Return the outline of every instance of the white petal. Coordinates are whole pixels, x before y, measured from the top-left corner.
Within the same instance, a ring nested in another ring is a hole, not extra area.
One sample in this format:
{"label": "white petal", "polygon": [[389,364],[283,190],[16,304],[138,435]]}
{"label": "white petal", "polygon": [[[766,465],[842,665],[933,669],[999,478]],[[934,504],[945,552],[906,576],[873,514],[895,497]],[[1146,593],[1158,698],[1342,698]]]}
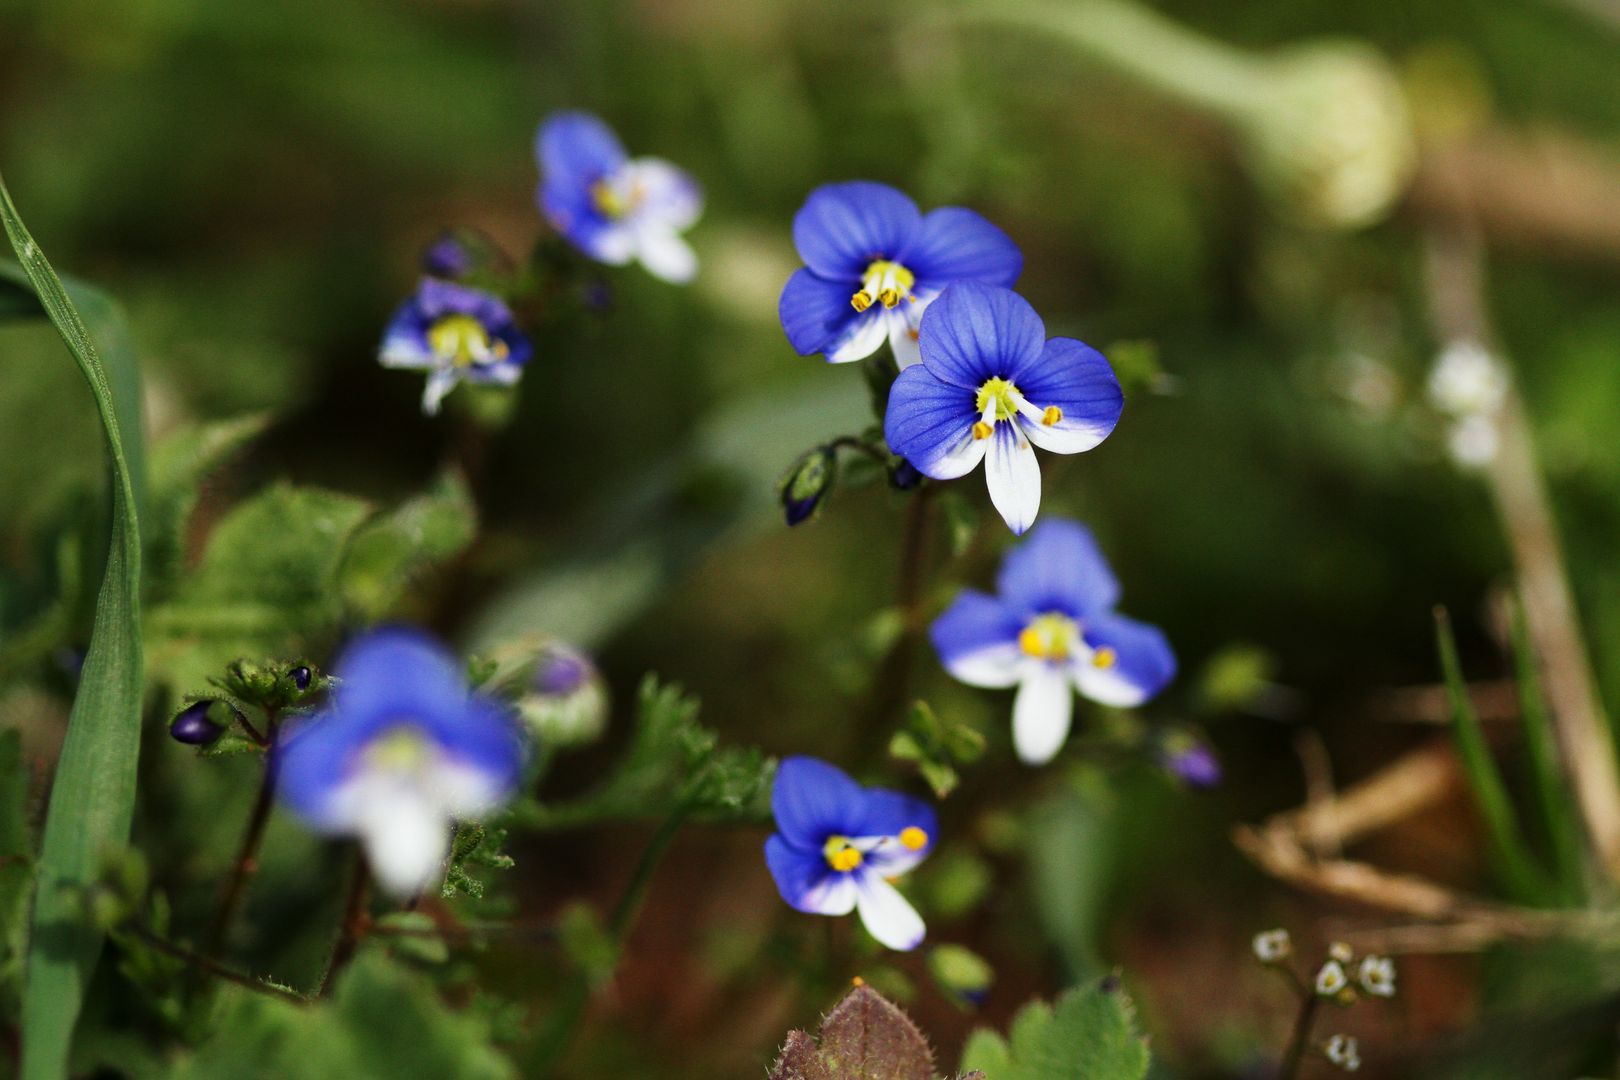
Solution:
{"label": "white petal", "polygon": [[867,315],[854,321],[847,335],[825,354],[828,361],[834,363],[843,363],[861,360],[875,352],[883,343],[887,329],[887,322],[879,313],[870,311]]}
{"label": "white petal", "polygon": [[1068,734],[1071,722],[1073,703],[1069,680],[1062,668],[1043,662],[1028,669],[1021,683],[1014,702],[1013,719],[1013,738],[1018,755],[1026,764],[1039,765],[1048,762],[1057,754]]}
{"label": "white petal", "polygon": [[506,791],[487,774],[457,760],[440,758],[425,771],[420,781],[430,801],[450,817],[456,819],[476,818],[497,808],[505,801]]}
{"label": "white petal", "polygon": [[1019,682],[1023,655],[1016,644],[1009,642],[972,650],[949,659],[944,665],[953,677],[969,685],[987,688],[1000,688],[1011,687]]}
{"label": "white petal", "polygon": [[857,885],[853,874],[840,873],[829,875],[822,883],[799,898],[798,908],[823,915],[836,916],[846,915],[855,908],[857,901]]}
{"label": "white petal", "polygon": [[1044,408],[1025,400],[1019,403],[1021,425],[1030,442],[1044,450],[1062,454],[1074,454],[1089,450],[1100,444],[1110,432],[1083,422],[1065,417],[1050,425],[1043,423]]}
{"label": "white petal", "polygon": [[454,371],[448,368],[442,368],[434,370],[428,378],[424,391],[422,406],[425,415],[434,416],[439,413],[442,400],[456,385],[457,377]]}
{"label": "white petal", "polygon": [[1071,668],[1074,685],[1080,694],[1091,700],[1110,707],[1129,708],[1142,704],[1147,696],[1141,689],[1124,679],[1113,668],[1100,668],[1088,660],[1077,659]]}
{"label": "white petal", "polygon": [[423,350],[418,343],[403,337],[386,339],[381,348],[378,358],[381,365],[388,368],[403,369],[423,369],[433,367],[439,363],[438,359],[429,352]]}
{"label": "white petal", "polygon": [[1015,534],[1022,534],[1032,525],[1038,512],[1041,490],[1041,477],[1033,448],[1021,428],[1017,418],[995,424],[995,430],[987,441],[990,445],[986,453],[986,477],[991,502]]}
{"label": "white petal", "polygon": [[920,944],[925,935],[925,925],[915,910],[894,886],[875,873],[860,874],[857,906],[862,922],[873,938],[886,947],[900,951],[908,951]]}
{"label": "white petal", "polygon": [[666,160],[654,157],[643,157],[631,161],[625,168],[625,177],[641,213],[660,222],[671,231],[684,231],[696,222],[702,213],[703,201],[701,190],[689,174]]}
{"label": "white petal", "polygon": [[635,233],[629,226],[619,223],[614,223],[606,226],[592,236],[587,249],[592,258],[610,265],[625,265],[635,257],[638,245]]}
{"label": "white petal", "polygon": [[904,302],[886,314],[886,320],[891,350],[901,371],[922,361],[918,333],[921,304]]}
{"label": "white petal", "polygon": [[660,224],[647,224],[635,228],[636,255],[644,267],[656,277],[674,284],[686,284],[697,275],[698,263],[696,255],[688,243],[671,229]]}
{"label": "white petal", "polygon": [[372,873],[381,888],[396,898],[409,898],[431,885],[440,875],[449,844],[449,820],[430,799],[404,785],[390,783],[362,785],[370,789],[359,793],[361,800],[356,830],[360,835]]}

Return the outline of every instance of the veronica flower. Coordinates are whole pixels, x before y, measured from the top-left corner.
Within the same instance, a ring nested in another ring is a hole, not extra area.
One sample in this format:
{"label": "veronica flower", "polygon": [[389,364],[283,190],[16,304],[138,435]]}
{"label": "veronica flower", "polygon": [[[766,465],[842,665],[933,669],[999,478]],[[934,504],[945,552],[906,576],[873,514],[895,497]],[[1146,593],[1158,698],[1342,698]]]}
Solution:
{"label": "veronica flower", "polygon": [[920,863],[931,852],[937,830],[935,811],[925,802],[891,791],[863,788],[835,766],[810,757],[790,757],[781,762],[774,783],[772,803],[778,831],[765,842],[765,859],[782,896],[795,909],[812,914],[843,915],[857,909],[868,932],[885,947],[904,951],[917,947],[926,931],[918,914],[890,881]]}
{"label": "veronica flower", "polygon": [[1123,393],[1107,360],[1093,348],[1071,338],[1046,339],[1043,323],[1026,300],[1007,289],[970,282],[951,285],[929,309],[921,324],[921,364],[902,371],[890,391],[884,426],[889,447],[927,476],[941,480],[963,476],[984,461],[990,499],[1014,533],[1022,533],[1036,520],[1042,480],[1033,447],[1068,455],[1092,449],[1114,429],[1123,408]]}
{"label": "veronica flower", "polygon": [[1009,287],[1022,271],[1022,254],[1004,232],[973,211],[958,207],[938,208],[923,216],[910,198],[892,187],[866,180],[826,185],[813,192],[793,219],[794,243],[805,265],[788,280],[779,303],[779,317],[792,346],[802,355],[821,353],[833,364],[861,360],[878,350],[886,336],[901,369],[919,362],[918,337],[922,314],[934,298],[953,281],[977,281]]}
{"label": "veronica flower", "polygon": [[986,688],[1018,687],[1013,710],[1013,739],[1019,757],[1028,764],[1043,764],[1056,755],[1071,726],[1073,691],[1107,706],[1134,707],[1158,693],[1174,676],[1177,661],[1160,630],[1114,613],[1120,589],[1089,530],[1071,521],[1050,519],[1004,558],[997,580],[998,596],[965,589],[931,627],[931,638],[947,670],[962,682]]}
{"label": "veronica flower", "polygon": [[505,802],[518,786],[523,760],[522,738],[507,711],[495,700],[469,692],[460,663],[437,643],[417,631],[391,627],[371,632],[350,645],[337,664],[338,687],[325,711],[287,725],[272,758],[278,794],[283,803],[316,832],[359,837],[377,883],[396,897],[418,894],[441,874],[453,821],[485,815]]}
{"label": "veronica flower", "polygon": [[442,400],[459,381],[507,386],[515,384],[532,353],[531,345],[518,327],[508,306],[493,294],[448,281],[424,277],[415,294],[399,308],[386,329],[378,359],[384,367],[428,371],[428,378],[423,397],[423,411],[430,416],[438,413]]}
{"label": "veronica flower", "polygon": [[692,226],[702,213],[702,191],[688,173],[657,157],[629,158],[614,132],[597,117],[579,111],[551,115],[540,128],[537,149],[542,175],[538,196],[541,208],[554,228],[588,256],[603,263],[622,266],[636,259],[653,275],[673,283],[687,283],[697,274],[697,256],[679,234]]}

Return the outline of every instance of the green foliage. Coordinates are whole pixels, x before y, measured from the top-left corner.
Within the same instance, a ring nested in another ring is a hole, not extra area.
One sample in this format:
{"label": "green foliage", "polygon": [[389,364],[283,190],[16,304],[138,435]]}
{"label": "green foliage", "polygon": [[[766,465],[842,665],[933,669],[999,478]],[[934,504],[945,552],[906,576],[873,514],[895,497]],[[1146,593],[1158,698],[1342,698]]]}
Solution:
{"label": "green foliage", "polygon": [[[104,431],[111,475],[113,527],[90,643],[53,784],[41,848],[23,1012],[23,1080],[48,1080],[65,1075],[68,1047],[86,988],[102,948],[102,934],[70,918],[68,888],[91,881],[101,849],[126,840],[134,801],[142,683],[140,624],[141,553],[140,506],[145,481],[139,374],[134,350],[119,310],[101,295],[77,287],[72,300],[18,215],[4,182],[0,179],[0,219],[31,288],[90,385]],[[89,323],[74,305],[84,303]]]}
{"label": "green foliage", "polygon": [[481,899],[485,893],[484,881],[468,874],[468,867],[487,869],[510,870],[515,861],[503,851],[508,831],[502,828],[490,829],[478,822],[462,822],[457,826],[452,843],[447,873],[442,888],[443,899],[452,899],[458,895],[466,895],[475,899]]}
{"label": "green foliage", "polygon": [[144,520],[147,581],[153,583],[170,580],[181,571],[187,535],[202,484],[229,459],[265,430],[270,418],[262,413],[217,422],[196,424],[174,432],[153,447],[148,512]]}
{"label": "green foliage", "polygon": [[396,1080],[403,1077],[454,1077],[467,1080],[510,1080],[515,1074],[510,1063],[490,1045],[488,1021],[471,1011],[462,1012],[444,1007],[429,981],[373,950],[365,950],[342,976],[330,1001],[307,1007],[231,987],[222,988],[216,1032],[168,1075],[175,1080],[238,1080],[254,1076],[281,1080],[326,1080],[339,1076],[361,1080]]}
{"label": "green foliage", "polygon": [[574,903],[565,908],[558,922],[558,941],[564,953],[589,987],[604,987],[612,978],[619,960],[621,946],[593,908],[581,903]]}
{"label": "green foliage", "polygon": [[768,1080],[934,1080],[934,1060],[928,1042],[907,1015],[871,988],[863,985],[852,990],[822,1021],[819,1040],[800,1030],[790,1031]]}
{"label": "green foliage", "polygon": [[982,956],[960,945],[946,943],[929,949],[927,960],[929,971],[942,990],[963,1005],[974,1005],[981,1001],[994,982],[994,969]]}
{"label": "green foliage", "polygon": [[477,512],[465,482],[458,474],[447,473],[429,491],[366,523],[354,534],[342,561],[340,576],[342,597],[348,608],[365,621],[378,621],[396,609],[424,571],[461,553],[473,541],[477,525]]}
{"label": "green foliage", "polygon": [[0,731],[0,1000],[9,1012],[15,1007],[15,995],[20,988],[26,938],[27,902],[34,871],[33,842],[28,825],[27,813],[30,773],[22,757],[20,734],[14,730]]}
{"label": "green foliage", "polygon": [[1276,661],[1268,651],[1253,645],[1234,643],[1223,648],[1208,660],[1199,674],[1195,695],[1203,711],[1213,713],[1242,710],[1251,706],[1270,685],[1275,676]]}
{"label": "green foliage", "polygon": [[959,784],[958,766],[970,764],[982,757],[985,746],[984,735],[966,723],[942,721],[925,701],[916,701],[909,712],[904,726],[890,741],[889,754],[898,760],[913,763],[939,799],[946,798]]}
{"label": "green foliage", "polygon": [[963,1068],[981,1070],[992,1080],[1140,1080],[1148,1074],[1149,1054],[1145,1040],[1135,1029],[1134,1006],[1112,975],[1093,985],[1071,989],[1060,997],[1055,1006],[1033,1001],[1015,1016],[1008,1039],[983,1028],[972,1034],[963,1053]]}
{"label": "green foliage", "polygon": [[560,828],[598,821],[665,818],[678,810],[686,815],[707,820],[764,822],[769,816],[768,799],[776,762],[756,749],[722,746],[715,732],[698,722],[699,703],[675,685],[660,685],[652,675],[642,682],[635,725],[627,748],[611,774],[590,793],[562,805],[529,807],[519,812],[519,820],[542,828]]}
{"label": "green foliage", "polygon": [[1550,843],[1553,874],[1565,903],[1580,903],[1586,891],[1583,853],[1587,842],[1561,763],[1559,746],[1537,668],[1535,655],[1521,598],[1513,607],[1513,654],[1530,777],[1542,831]]}

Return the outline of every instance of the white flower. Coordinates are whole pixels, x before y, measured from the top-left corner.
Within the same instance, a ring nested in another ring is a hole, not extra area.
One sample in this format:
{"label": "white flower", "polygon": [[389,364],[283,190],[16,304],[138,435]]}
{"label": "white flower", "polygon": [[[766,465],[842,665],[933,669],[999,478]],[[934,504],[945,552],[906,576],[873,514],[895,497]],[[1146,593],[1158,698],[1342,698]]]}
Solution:
{"label": "white flower", "polygon": [[1435,408],[1455,418],[1492,415],[1499,411],[1506,398],[1508,387],[1507,375],[1500,362],[1475,341],[1458,340],[1448,343],[1437,360],[1428,380],[1428,396]]}
{"label": "white flower", "polygon": [[1384,997],[1394,997],[1396,973],[1393,959],[1386,957],[1369,955],[1361,960],[1358,973],[1358,980],[1363,990],[1371,996]]}
{"label": "white flower", "polygon": [[1355,1037],[1336,1033],[1325,1045],[1324,1051],[1329,1061],[1347,1071],[1353,1072],[1359,1070],[1361,1064],[1358,1041]]}
{"label": "white flower", "polygon": [[1342,963],[1335,959],[1329,959],[1317,972],[1314,982],[1315,993],[1324,997],[1335,997],[1349,986],[1349,979]]}
{"label": "white flower", "polygon": [[1257,933],[1253,939],[1253,952],[1263,964],[1275,964],[1286,960],[1292,953],[1292,944],[1288,930],[1279,928]]}

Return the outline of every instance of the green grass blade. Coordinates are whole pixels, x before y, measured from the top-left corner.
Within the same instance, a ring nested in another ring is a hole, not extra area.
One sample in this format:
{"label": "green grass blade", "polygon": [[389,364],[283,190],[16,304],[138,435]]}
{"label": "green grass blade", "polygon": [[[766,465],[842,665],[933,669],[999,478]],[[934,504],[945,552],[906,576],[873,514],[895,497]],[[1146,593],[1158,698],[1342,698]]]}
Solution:
{"label": "green grass blade", "polygon": [[[59,1080],[66,1076],[70,1043],[86,986],[102,949],[102,936],[71,915],[69,885],[93,880],[104,848],[122,845],[127,839],[134,803],[142,686],[142,663],[139,625],[140,543],[135,465],[140,462],[139,378],[121,321],[111,303],[96,305],[91,312],[101,323],[93,334],[18,215],[4,182],[0,179],[0,220],[29,284],[90,385],[104,430],[111,474],[113,528],[88,651],[53,783],[42,842],[22,1011],[23,1043],[22,1080]],[[107,353],[120,370],[109,374],[97,349],[96,339],[125,342]]]}
{"label": "green grass blade", "polygon": [[1504,782],[1491,755],[1464,681],[1449,618],[1444,608],[1434,609],[1438,650],[1452,712],[1452,731],[1458,752],[1485,824],[1493,863],[1509,895],[1520,902],[1541,903],[1549,899],[1553,889],[1543,870],[1535,862],[1526,845]]}
{"label": "green grass blade", "polygon": [[1562,766],[1560,751],[1540,683],[1536,659],[1522,603],[1516,599],[1513,614],[1513,647],[1516,678],[1532,784],[1542,826],[1550,843],[1555,878],[1565,903],[1580,904],[1586,892],[1583,828],[1570,797],[1570,783]]}

